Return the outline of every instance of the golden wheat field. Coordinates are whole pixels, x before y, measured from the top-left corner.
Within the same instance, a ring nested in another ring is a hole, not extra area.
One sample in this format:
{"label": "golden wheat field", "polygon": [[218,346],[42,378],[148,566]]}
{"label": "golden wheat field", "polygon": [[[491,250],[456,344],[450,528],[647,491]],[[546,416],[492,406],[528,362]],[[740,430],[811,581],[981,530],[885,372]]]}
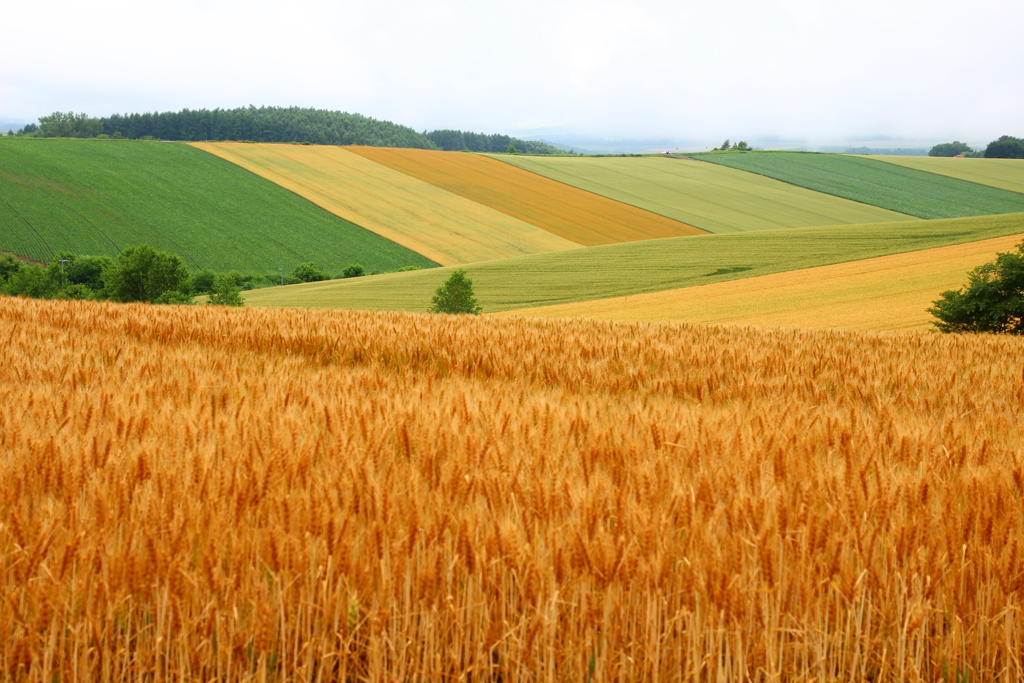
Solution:
{"label": "golden wheat field", "polygon": [[1020,339],[600,322],[452,317],[414,314],[176,307],[0,298],[0,679],[21,681],[862,681],[1019,680],[1023,675],[1024,503],[1024,349]]}

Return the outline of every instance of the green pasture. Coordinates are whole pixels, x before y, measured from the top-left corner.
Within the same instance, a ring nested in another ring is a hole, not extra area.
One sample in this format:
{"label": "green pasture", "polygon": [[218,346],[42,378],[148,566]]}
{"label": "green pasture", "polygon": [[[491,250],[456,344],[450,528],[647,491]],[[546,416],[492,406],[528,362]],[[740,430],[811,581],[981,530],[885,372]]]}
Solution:
{"label": "green pasture", "polygon": [[690,160],[659,157],[563,157],[492,155],[494,158],[546,177],[716,233],[736,232],[813,226],[913,220],[913,217],[809,190],[758,175]]}
{"label": "green pasture", "polygon": [[1024,193],[1024,160],[1018,159],[933,157],[920,156],[873,155],[864,157],[922,171],[938,174],[1019,193]]}
{"label": "green pasture", "polygon": [[355,262],[370,270],[395,270],[406,265],[431,266],[433,262],[384,238],[341,219],[278,186],[217,157],[184,144],[109,140],[47,139],[1,139],[0,144],[0,250],[47,262],[60,249],[83,254],[115,256],[124,248],[142,243],[179,255],[191,269],[236,270],[250,273],[277,274],[279,266],[288,273],[301,262],[312,261],[332,274]]}
{"label": "green pasture", "polygon": [[[706,284],[970,242],[990,238],[1024,233],[1024,213],[968,218],[791,229],[659,239],[526,256],[464,266],[485,313],[529,307],[616,297]],[[248,305],[356,309],[426,311],[436,288],[449,277],[452,267],[256,290],[244,293]]]}
{"label": "green pasture", "polygon": [[927,219],[947,218],[1024,212],[1024,195],[1010,191],[868,158],[850,155],[789,152],[752,152],[699,155],[701,160],[761,175],[820,192]]}

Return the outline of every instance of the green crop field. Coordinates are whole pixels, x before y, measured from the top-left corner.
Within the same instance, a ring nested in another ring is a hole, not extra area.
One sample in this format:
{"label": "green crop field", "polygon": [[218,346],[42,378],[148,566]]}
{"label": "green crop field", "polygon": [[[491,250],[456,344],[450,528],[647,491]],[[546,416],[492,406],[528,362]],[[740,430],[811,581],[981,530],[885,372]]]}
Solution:
{"label": "green crop field", "polygon": [[[964,243],[1024,233],[1024,213],[942,220],[791,229],[651,240],[526,256],[465,266],[485,313],[674,289]],[[449,276],[452,267],[257,290],[244,294],[249,305],[426,311],[435,289]]]}
{"label": "green crop field", "polygon": [[1017,193],[872,159],[849,155],[788,152],[755,152],[751,153],[706,154],[699,156],[701,160],[765,176],[813,190],[927,219],[946,218],[1024,212],[1024,194]]}
{"label": "green crop field", "polygon": [[60,249],[85,254],[115,256],[124,248],[142,243],[179,255],[192,269],[237,270],[252,273],[276,274],[280,266],[289,271],[301,262],[311,261],[333,273],[355,262],[370,270],[395,270],[406,265],[431,266],[433,262],[388,240],[337,217],[286,190],[228,162],[183,144],[129,141],[58,139],[0,139],[0,250],[46,262]]}
{"label": "green crop field", "polygon": [[933,157],[920,156],[873,155],[864,157],[923,171],[938,174],[1019,193],[1024,193],[1024,160],[1018,159]]}
{"label": "green crop field", "polygon": [[913,217],[794,186],[758,175],[695,161],[658,157],[555,157],[503,155],[493,157],[540,175],[716,233],[735,232],[784,228],[909,220]]}

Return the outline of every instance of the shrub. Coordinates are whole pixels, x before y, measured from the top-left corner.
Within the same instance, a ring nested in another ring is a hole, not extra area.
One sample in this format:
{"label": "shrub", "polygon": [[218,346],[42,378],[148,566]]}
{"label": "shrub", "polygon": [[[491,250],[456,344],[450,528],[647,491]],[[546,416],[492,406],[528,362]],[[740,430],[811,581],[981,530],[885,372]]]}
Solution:
{"label": "shrub", "polygon": [[413,265],[402,267],[395,272],[406,272],[420,270],[421,267]]}
{"label": "shrub", "polygon": [[366,273],[364,267],[359,264],[353,264],[343,270],[342,277],[346,278],[363,277]]}
{"label": "shrub", "polygon": [[23,265],[21,261],[10,255],[4,254],[0,254],[0,285],[7,283],[11,277],[22,269]]}
{"label": "shrub", "polygon": [[214,291],[214,283],[217,273],[209,269],[204,269],[193,275],[193,289],[196,294],[208,294]]}
{"label": "shrub", "polygon": [[471,280],[467,278],[465,270],[459,269],[454,271],[449,279],[437,289],[432,299],[432,304],[428,311],[432,313],[467,314],[478,315],[482,310],[475,299]]}
{"label": "shrub", "polygon": [[317,267],[311,262],[306,262],[296,267],[292,273],[292,277],[299,282],[313,282],[326,280],[330,279],[327,273]]}
{"label": "shrub", "polygon": [[236,271],[233,271],[228,273],[217,275],[214,281],[213,292],[209,298],[208,303],[212,305],[237,306],[244,306],[244,301],[240,295],[240,282],[242,275]]}

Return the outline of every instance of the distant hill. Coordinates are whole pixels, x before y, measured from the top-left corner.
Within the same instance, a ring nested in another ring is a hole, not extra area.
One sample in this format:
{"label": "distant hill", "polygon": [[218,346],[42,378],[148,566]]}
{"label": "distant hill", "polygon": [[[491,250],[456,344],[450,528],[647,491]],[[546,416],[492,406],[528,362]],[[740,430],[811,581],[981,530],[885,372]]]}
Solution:
{"label": "distant hill", "polygon": [[408,127],[356,114],[334,111],[294,107],[251,107],[246,108],[185,110],[177,112],[118,114],[100,119],[104,134],[136,139],[148,136],[164,140],[187,141],[226,140],[264,142],[293,142],[329,145],[361,145],[434,149],[434,144],[423,135]]}
{"label": "distant hill", "polygon": [[[530,154],[560,154],[563,150],[543,142],[522,140],[505,135],[445,130],[420,133],[406,126],[346,112],[296,107],[249,107],[244,108],[184,110],[177,112],[128,113],[95,118],[80,114],[58,112],[39,118],[40,126],[24,132],[34,137],[56,137],[89,138],[99,135],[129,139],[152,138],[161,140],[195,142],[206,141],[227,141],[408,148],[454,151],[506,152],[511,144],[518,152]],[[11,124],[10,130],[20,133],[24,124]],[[0,134],[8,129],[0,128]]]}

